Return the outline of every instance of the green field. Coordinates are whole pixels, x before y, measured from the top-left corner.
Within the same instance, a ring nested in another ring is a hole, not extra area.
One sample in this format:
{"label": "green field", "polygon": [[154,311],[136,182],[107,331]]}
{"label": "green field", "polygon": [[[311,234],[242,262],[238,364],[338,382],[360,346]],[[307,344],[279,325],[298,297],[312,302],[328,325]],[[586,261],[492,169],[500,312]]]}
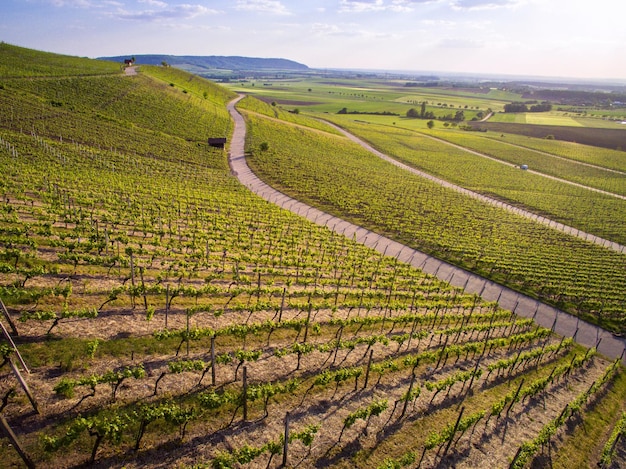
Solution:
{"label": "green field", "polygon": [[[493,122],[507,122],[522,123],[542,125],[554,125],[577,126],[582,126],[584,125],[580,120],[573,116],[564,115],[563,113],[549,112],[551,113],[514,113],[516,114],[498,113],[493,116]],[[592,118],[588,120],[593,122]]]}
{"label": "green field", "polygon": [[[2,416],[12,428],[29,461],[37,467],[178,468],[282,467],[283,456],[289,466],[351,468],[482,466],[488,453],[492,467],[524,467],[549,460],[553,467],[595,467],[620,428],[626,397],[623,366],[500,307],[252,195],[229,171],[226,150],[208,147],[206,137],[230,136],[233,126],[225,106],[236,95],[223,87],[175,69],[142,66],[137,76],[124,76],[116,64],[40,53],[3,44],[0,66],[0,295],[8,311],[1,319],[31,372],[25,371],[9,341],[0,338]],[[467,198],[391,166],[357,146],[313,114],[248,98],[240,103],[247,120],[249,160],[260,176],[280,189],[327,210],[523,290],[617,330],[622,330],[626,257]],[[448,147],[407,129],[393,128],[389,150],[421,141],[437,165],[436,153],[449,160]],[[3,467],[26,467],[11,440],[0,438]],[[378,88],[358,81],[351,90],[375,96]],[[613,152],[598,152],[597,164],[615,163]],[[551,141],[550,152],[574,152]],[[21,386],[13,369],[20,369],[28,389]],[[620,454],[613,454],[613,465],[625,462]],[[547,434],[551,447],[542,449]]]}
{"label": "green field", "polygon": [[491,109],[494,111],[501,111],[507,102],[514,101],[519,99],[519,95],[514,93],[493,89],[488,90],[481,88],[475,90],[469,89],[457,89],[453,88],[443,89],[422,88],[419,93],[402,96],[399,100],[407,103],[427,101],[430,104],[440,106],[444,104],[448,107],[457,108],[465,108],[465,106],[482,110]]}
{"label": "green field", "polygon": [[289,109],[297,108],[311,112],[334,113],[345,107],[350,112],[387,112],[405,116],[408,110],[420,106],[421,101],[427,101],[427,109],[439,117],[461,110],[465,111],[467,119],[472,119],[478,111],[490,109],[501,110],[505,103],[518,97],[509,93],[483,90],[445,89],[434,91],[430,88],[405,87],[405,83],[358,80],[332,79],[327,80],[321,79],[261,81],[229,84],[229,88],[235,91],[251,94],[267,101],[274,101]]}
{"label": "green field", "polygon": [[37,51],[16,47],[0,41],[0,75],[3,79],[17,77],[23,78],[30,77],[53,76],[92,75],[119,74],[121,65],[109,62],[92,60],[88,61],[81,58]]}
{"label": "green field", "polygon": [[269,102],[273,101],[289,110],[296,109],[319,113],[335,113],[344,107],[351,111],[371,113],[390,112],[404,117],[407,111],[413,107],[419,109],[421,102],[427,102],[427,111],[432,111],[438,118],[460,110],[464,111],[466,120],[472,120],[479,111],[486,115],[489,110],[495,112],[491,120],[498,122],[530,123],[534,124],[580,126],[600,128],[622,128],[619,122],[626,119],[626,115],[622,108],[610,109],[601,109],[555,105],[553,111],[546,113],[503,113],[504,104],[523,100],[520,94],[506,89],[488,88],[477,85],[471,87],[457,86],[419,87],[405,86],[410,82],[391,79],[344,79],[333,77],[328,79],[311,77],[304,78],[256,80],[224,84],[234,91],[252,95]]}
{"label": "green field", "polygon": [[496,135],[492,134],[485,135],[485,137],[492,138],[511,144],[517,145],[538,151],[580,162],[615,170],[621,172],[626,172],[626,161],[623,151],[602,148],[579,144],[572,142],[557,141],[543,138],[535,138],[513,134],[501,135]]}

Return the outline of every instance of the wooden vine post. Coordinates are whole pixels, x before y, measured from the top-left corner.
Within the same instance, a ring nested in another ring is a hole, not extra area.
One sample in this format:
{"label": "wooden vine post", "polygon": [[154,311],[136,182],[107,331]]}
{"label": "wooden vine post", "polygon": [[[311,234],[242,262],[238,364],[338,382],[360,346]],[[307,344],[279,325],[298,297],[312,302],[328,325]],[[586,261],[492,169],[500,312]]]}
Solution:
{"label": "wooden vine post", "polygon": [[512,399],[510,404],[507,409],[506,414],[507,417],[517,400],[520,393],[525,380],[525,378],[522,378],[518,387]]}
{"label": "wooden vine post", "polygon": [[210,353],[211,364],[211,368],[212,386],[215,386],[216,382],[216,377],[215,364],[216,366],[215,357],[215,336],[214,334],[211,338]]}
{"label": "wooden vine post", "polygon": [[371,366],[373,358],[373,354],[374,350],[370,349],[368,362],[367,365],[366,371],[363,388],[364,389],[367,387],[369,379],[370,371]]}
{"label": "wooden vine post", "polygon": [[410,400],[414,385],[416,377],[416,375],[413,371],[411,378],[411,379],[404,403],[401,415],[400,419],[401,418],[403,418],[406,413],[409,401]]}
{"label": "wooden vine post", "polygon": [[243,365],[243,389],[242,393],[243,405],[243,420],[244,422],[248,420],[248,402],[247,398],[248,392],[247,371],[247,367]]}
{"label": "wooden vine post", "polygon": [[144,302],[144,307],[147,312],[148,309],[147,295],[144,280],[144,267],[140,265],[139,269],[141,284],[142,294]]}
{"label": "wooden vine post", "polygon": [[15,336],[19,336],[19,334],[15,325],[15,324],[10,316],[6,307],[1,298],[0,299],[0,308],[2,311],[3,315],[9,324],[10,327],[12,331]]}
{"label": "wooden vine post", "polygon": [[16,354],[20,363],[25,371],[30,374],[30,371],[26,365],[26,364],[18,350],[17,347],[12,339],[12,338],[6,329],[3,323],[0,320],[0,328],[4,337],[9,343]]}
{"label": "wooden vine post", "polygon": [[284,286],[282,294],[280,309],[279,311],[278,322],[280,323],[282,320],[282,315],[285,303],[286,289]]}
{"label": "wooden vine post", "polygon": [[467,390],[465,394],[466,396],[470,394],[472,387],[473,384],[478,371],[478,369],[482,359],[482,354],[478,359],[475,367],[472,374]]}
{"label": "wooden vine post", "polygon": [[131,248],[127,249],[127,253],[129,254],[130,272],[132,290],[131,297],[131,303],[133,310],[135,307],[135,283],[134,266],[133,253]]}
{"label": "wooden vine post", "polygon": [[13,372],[25,393],[26,393],[29,400],[35,411],[39,414],[39,408],[36,400],[32,394],[26,382],[22,376],[19,370],[9,357],[8,361],[10,365]]}
{"label": "wooden vine post", "polygon": [[288,456],[289,436],[289,432],[290,414],[288,411],[285,416],[284,431],[283,454],[283,458],[281,466],[283,468],[287,467]]}
{"label": "wooden vine post", "polygon": [[186,310],[186,355],[189,356],[190,352],[190,316],[191,314],[190,310]]}
{"label": "wooden vine post", "polygon": [[166,330],[168,326],[169,303],[170,303],[169,299],[170,295],[170,288],[169,283],[166,288],[166,292],[165,311],[165,326]]}
{"label": "wooden vine post", "polygon": [[29,469],[34,469],[35,465],[26,453],[21,445],[21,443],[13,431],[4,417],[0,413],[0,424],[6,435],[9,439],[24,462]]}
{"label": "wooden vine post", "polygon": [[464,405],[460,411],[452,433],[452,435],[447,444],[444,450],[443,454],[441,458],[443,461],[443,459],[446,455],[451,445],[459,425],[461,421],[461,419],[465,409]]}
{"label": "wooden vine post", "polygon": [[308,310],[307,317],[305,325],[305,329],[303,343],[306,344],[307,342],[310,321],[312,308],[311,300],[311,296],[309,293],[308,304],[307,308]]}

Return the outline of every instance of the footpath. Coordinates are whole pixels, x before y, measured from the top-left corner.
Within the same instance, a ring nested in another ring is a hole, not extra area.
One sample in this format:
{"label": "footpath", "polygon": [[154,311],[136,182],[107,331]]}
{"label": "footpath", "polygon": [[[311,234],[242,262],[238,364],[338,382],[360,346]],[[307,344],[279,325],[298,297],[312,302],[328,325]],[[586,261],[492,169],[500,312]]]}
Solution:
{"label": "footpath", "polygon": [[[470,190],[409,166],[377,150],[368,144],[352,134],[339,127],[329,123],[348,138],[380,158],[385,160],[394,165],[419,176],[430,180],[444,187],[449,188],[470,197],[495,206],[545,225],[573,236],[578,237],[587,241],[622,253],[626,253],[626,246],[591,234],[570,226],[555,221],[546,217],[541,216],[529,211]],[[486,157],[486,155],[465,148],[433,137],[430,137],[446,144],[477,155],[479,156]],[[609,194],[603,191],[567,181],[570,184],[585,188],[585,189]],[[542,174],[542,176],[552,179],[559,180],[561,179]],[[626,198],[612,193],[609,195],[620,198]]]}
{"label": "footpath", "polygon": [[244,96],[240,96],[228,104],[228,110],[235,123],[229,154],[229,164],[232,172],[242,184],[264,199],[311,221],[357,241],[385,255],[394,257],[440,279],[462,288],[469,293],[475,293],[488,301],[497,301],[501,307],[512,311],[521,317],[532,318],[540,325],[551,329],[561,336],[573,337],[576,342],[587,347],[597,347],[599,352],[612,359],[619,357],[626,365],[626,339],[618,337],[600,327],[593,325],[551,306],[465,270],[440,260],[390,239],[305,204],[282,193],[263,182],[251,171],[245,159],[245,144],[246,128],[244,119],[234,106]]}

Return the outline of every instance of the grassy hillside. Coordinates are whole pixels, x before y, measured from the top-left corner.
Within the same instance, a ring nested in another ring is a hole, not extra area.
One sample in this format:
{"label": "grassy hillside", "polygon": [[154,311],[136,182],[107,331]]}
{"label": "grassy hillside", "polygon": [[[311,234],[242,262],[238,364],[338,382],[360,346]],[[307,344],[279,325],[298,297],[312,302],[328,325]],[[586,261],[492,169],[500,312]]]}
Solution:
{"label": "grassy hillside", "polygon": [[[6,340],[0,340],[4,363],[0,369],[1,411],[36,467],[66,468],[93,463],[95,467],[279,467],[284,456],[289,467],[414,467],[421,456],[422,467],[476,467],[488,460],[495,467],[505,467],[519,454],[527,460],[560,455],[563,445],[582,446],[564,428],[584,423],[586,446],[598,452],[589,462],[595,465],[623,410],[626,395],[622,367],[501,308],[269,204],[245,190],[229,172],[224,151],[207,147],[206,137],[230,135],[231,125],[224,106],[233,93],[178,70],[142,66],[138,76],[62,74],[70,61],[77,70],[93,66],[87,59],[40,56],[57,64],[35,77],[26,73],[39,53],[17,49],[31,58],[11,64],[15,74],[0,76],[0,294],[12,323],[2,317],[29,369],[21,371],[33,397],[32,403],[8,364],[19,361]],[[338,138],[325,125],[291,113],[286,123],[281,112],[255,103],[255,120],[263,118],[285,131],[269,135],[268,148],[292,147],[291,134],[343,159],[342,146],[327,146],[327,138]],[[6,467],[25,467],[8,438],[1,438],[0,457]],[[560,429],[548,453],[528,445],[552,428]],[[288,454],[282,455],[285,419],[289,418]],[[268,123],[252,123],[252,143]],[[460,405],[465,411],[455,430]],[[594,418],[599,408],[608,418]]]}
{"label": "grassy hillside", "polygon": [[39,77],[62,76],[77,76],[111,74],[119,73],[121,64],[104,61],[97,61],[81,58],[37,51],[0,42],[0,77],[4,78],[15,77]]}

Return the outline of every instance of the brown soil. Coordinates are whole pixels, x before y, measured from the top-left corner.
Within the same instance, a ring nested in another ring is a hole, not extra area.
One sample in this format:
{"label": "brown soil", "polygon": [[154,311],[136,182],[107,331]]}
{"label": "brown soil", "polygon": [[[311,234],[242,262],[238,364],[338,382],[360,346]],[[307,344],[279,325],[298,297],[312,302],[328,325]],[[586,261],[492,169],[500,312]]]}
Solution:
{"label": "brown soil", "polygon": [[485,129],[494,132],[509,133],[541,138],[551,135],[557,140],[561,140],[612,149],[616,149],[626,151],[626,129],[611,129],[565,126],[556,126],[525,124],[486,122],[475,123],[469,122],[468,124],[475,128]]}
{"label": "brown soil", "polygon": [[[259,446],[278,438],[282,431],[286,410],[292,414],[292,429],[296,431],[309,424],[322,425],[309,452],[300,442],[293,443],[289,456],[290,462],[300,467],[344,466],[357,451],[375,449],[380,441],[404,433],[432,413],[441,413],[444,421],[450,421],[445,412],[456,414],[461,387],[458,383],[446,397],[443,392],[429,405],[432,394],[424,388],[404,420],[399,422],[400,407],[392,414],[393,404],[406,391],[410,378],[410,369],[386,376],[377,384],[373,375],[367,388],[362,388],[363,376],[356,391],[353,379],[338,387],[313,388],[303,400],[302,391],[296,397],[281,396],[272,400],[268,417],[263,419],[259,404],[251,405],[249,422],[242,422],[240,409],[232,426],[225,426],[232,414],[216,419],[201,420],[190,424],[183,442],[176,441],[175,432],[162,433],[155,428],[146,436],[139,454],[128,453],[129,442],[118,447],[103,445],[96,467],[165,467],[209,461],[220,451],[241,448],[244,444]],[[210,372],[198,388],[199,373],[168,374],[159,382],[158,397],[153,397],[155,383],[174,356],[124,357],[116,359],[94,360],[82,364],[82,369],[64,374],[55,365],[35,369],[27,378],[32,391],[37,397],[43,414],[24,413],[27,402],[9,404],[5,412],[17,433],[29,441],[39,432],[50,433],[49,423],[111,405],[111,392],[108,385],[99,385],[95,396],[87,397],[89,389],[78,388],[75,397],[68,399],[57,397],[53,389],[62,377],[78,377],[142,363],[147,371],[146,379],[124,381],[118,392],[115,407],[150,402],[168,395],[175,396],[210,388]],[[451,467],[478,467],[487,461],[494,467],[504,467],[522,441],[530,438],[600,374],[606,365],[605,361],[596,358],[588,368],[551,387],[544,397],[518,404],[508,418],[484,420],[456,443],[442,463],[434,450],[427,453],[422,467]],[[265,351],[258,361],[247,364],[250,382],[284,381],[299,376],[303,379],[332,363],[331,354],[314,352],[302,358],[300,371],[296,371],[297,357],[292,354],[279,358],[272,354],[273,347],[289,345],[294,338],[275,337],[270,348],[260,345]],[[86,332],[111,328],[117,330],[116,322],[126,321],[133,336],[147,333],[153,326],[138,314],[114,317],[111,323],[107,317],[65,323],[62,333],[70,337],[83,336]],[[347,414],[367,406],[374,398],[389,400],[389,408],[379,417],[372,418],[367,425],[361,420],[345,431],[339,443],[337,439]],[[417,382],[437,381],[459,370],[473,368],[473,360],[451,360],[434,374],[431,366],[419,368]],[[367,346],[362,345],[351,351],[339,351],[334,366],[366,366]],[[74,446],[67,451],[55,454],[47,467],[72,467],[86,458],[85,448],[79,454]],[[240,386],[242,371],[238,373],[239,383],[233,384],[235,365],[217,366],[217,386]],[[493,374],[486,382],[485,375],[472,386],[476,392],[503,385]],[[392,342],[388,347],[380,344],[373,347],[376,360],[393,356],[398,346]],[[195,350],[189,358],[182,349],[181,358],[209,360],[208,351]],[[482,367],[514,353],[503,350],[484,360]],[[420,340],[419,351],[440,346],[436,338]],[[326,334],[322,336],[311,335],[309,340],[314,343],[323,343],[333,337]],[[248,467],[266,467],[269,458],[263,455]],[[234,345],[221,345],[218,337],[218,353],[233,349]],[[275,457],[270,467],[279,467],[282,458]],[[248,338],[249,347],[258,349],[257,341]],[[178,316],[174,321],[179,328],[184,326]],[[411,353],[416,353],[417,341],[413,341]],[[2,382],[6,383],[12,379],[5,374]],[[265,343],[263,333],[258,342]],[[231,317],[225,322],[237,322]]]}

